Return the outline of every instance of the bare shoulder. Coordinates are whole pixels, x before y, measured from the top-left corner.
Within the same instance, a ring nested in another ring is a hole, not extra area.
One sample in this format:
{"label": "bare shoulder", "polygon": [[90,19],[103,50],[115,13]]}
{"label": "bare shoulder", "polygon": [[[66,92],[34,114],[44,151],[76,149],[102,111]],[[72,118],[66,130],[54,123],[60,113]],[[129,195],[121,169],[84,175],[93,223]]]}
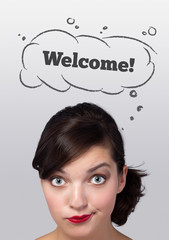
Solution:
{"label": "bare shoulder", "polygon": [[121,233],[120,236],[119,240],[134,240],[125,235]]}
{"label": "bare shoulder", "polygon": [[120,232],[116,229],[116,239],[121,240],[134,240],[125,235]]}
{"label": "bare shoulder", "polygon": [[56,230],[53,231],[43,236],[36,239],[34,240],[56,240]]}
{"label": "bare shoulder", "polygon": [[121,239],[122,240],[134,240],[124,235]]}

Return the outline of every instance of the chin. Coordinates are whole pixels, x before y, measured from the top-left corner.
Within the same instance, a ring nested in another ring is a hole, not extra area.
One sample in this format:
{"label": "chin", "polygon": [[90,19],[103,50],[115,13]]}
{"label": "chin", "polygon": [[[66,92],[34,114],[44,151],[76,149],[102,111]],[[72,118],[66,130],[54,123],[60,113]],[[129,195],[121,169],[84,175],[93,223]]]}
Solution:
{"label": "chin", "polygon": [[[65,225],[63,229],[62,230],[63,234],[69,236],[69,237],[74,239],[75,238],[80,239],[84,238],[86,239],[90,239],[93,234],[97,234],[96,233],[98,230],[98,228],[92,224],[91,223],[85,224],[81,223],[83,224],[70,224],[66,226]],[[59,229],[59,226],[58,227]]]}

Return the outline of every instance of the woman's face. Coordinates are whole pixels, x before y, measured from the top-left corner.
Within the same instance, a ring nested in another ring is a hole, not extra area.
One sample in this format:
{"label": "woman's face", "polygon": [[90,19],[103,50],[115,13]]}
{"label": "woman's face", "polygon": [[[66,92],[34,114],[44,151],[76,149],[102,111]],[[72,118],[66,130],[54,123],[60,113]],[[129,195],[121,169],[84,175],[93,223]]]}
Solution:
{"label": "woman's face", "polygon": [[65,165],[63,168],[56,172],[48,179],[42,180],[42,186],[47,203],[52,216],[57,225],[57,230],[59,234],[75,237],[91,236],[99,231],[102,232],[106,229],[111,226],[111,221],[110,217],[114,207],[117,193],[121,192],[125,185],[127,171],[127,167],[124,165],[123,174],[118,175],[116,164],[111,157],[109,149],[102,146],[94,146],[81,156]]}

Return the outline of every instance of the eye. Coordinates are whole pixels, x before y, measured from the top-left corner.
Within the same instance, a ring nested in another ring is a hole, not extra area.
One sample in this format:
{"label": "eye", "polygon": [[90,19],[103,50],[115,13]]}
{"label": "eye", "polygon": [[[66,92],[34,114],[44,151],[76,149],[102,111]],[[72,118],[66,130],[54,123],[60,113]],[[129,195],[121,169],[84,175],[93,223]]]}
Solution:
{"label": "eye", "polygon": [[66,183],[64,179],[60,177],[55,177],[57,178],[53,178],[53,180],[51,182],[53,186],[62,186]]}
{"label": "eye", "polygon": [[96,185],[104,183],[106,179],[104,179],[106,178],[100,175],[94,175],[96,176],[92,177],[91,182],[94,184],[98,184]]}

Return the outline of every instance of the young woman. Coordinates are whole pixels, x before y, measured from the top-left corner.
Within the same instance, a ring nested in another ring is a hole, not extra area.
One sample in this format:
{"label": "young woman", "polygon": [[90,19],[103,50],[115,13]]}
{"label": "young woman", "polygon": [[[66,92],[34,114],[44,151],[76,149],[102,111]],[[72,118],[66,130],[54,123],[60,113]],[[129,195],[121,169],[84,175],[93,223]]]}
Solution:
{"label": "young woman", "polygon": [[122,225],[126,222],[129,215],[134,209],[139,200],[143,195],[143,191],[141,179],[146,173],[126,166],[124,156],[124,149],[122,137],[114,120],[110,115],[97,105],[89,103],[82,103],[72,107],[67,107],[57,113],[50,119],[42,133],[33,161],[33,167],[38,170],[45,197],[51,214],[58,227],[52,232],[42,237],[37,240],[104,240],[124,240],[131,239],[116,230],[111,223]]}

